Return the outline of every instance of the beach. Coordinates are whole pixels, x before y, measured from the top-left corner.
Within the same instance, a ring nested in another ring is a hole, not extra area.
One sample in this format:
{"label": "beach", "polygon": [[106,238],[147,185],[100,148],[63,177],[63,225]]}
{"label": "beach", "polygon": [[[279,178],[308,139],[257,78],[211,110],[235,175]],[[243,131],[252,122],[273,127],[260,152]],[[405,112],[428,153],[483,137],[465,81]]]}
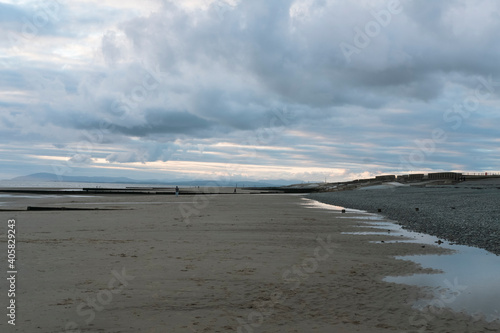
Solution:
{"label": "beach", "polygon": [[[363,213],[353,211],[346,212],[310,206],[304,196],[280,194],[252,194],[248,193],[208,195],[112,195],[29,197],[3,198],[3,209],[21,209],[26,206],[78,208],[87,210],[31,211],[1,211],[2,235],[7,234],[7,220],[16,220],[17,257],[16,296],[16,326],[8,325],[6,317],[0,324],[1,332],[322,332],[480,332],[500,330],[498,323],[491,323],[443,308],[430,307],[424,312],[412,308],[412,301],[429,293],[424,288],[382,281],[385,276],[432,272],[410,261],[398,260],[393,256],[449,252],[436,246],[400,242],[383,244],[369,241],[399,239],[396,235],[375,236],[349,235],[342,233],[358,231]],[[8,287],[6,279],[2,279],[2,291]],[[6,251],[6,238],[2,237],[2,248]],[[7,296],[2,294],[3,303],[7,306]]]}
{"label": "beach", "polygon": [[311,194],[310,198],[326,203],[360,209],[372,212],[379,212],[390,219],[396,221],[409,230],[431,234],[454,243],[478,247],[500,255],[500,209],[498,204],[500,200],[500,182],[497,178],[492,180],[472,181],[463,182],[454,185],[438,186],[377,186],[361,188],[357,190]]}

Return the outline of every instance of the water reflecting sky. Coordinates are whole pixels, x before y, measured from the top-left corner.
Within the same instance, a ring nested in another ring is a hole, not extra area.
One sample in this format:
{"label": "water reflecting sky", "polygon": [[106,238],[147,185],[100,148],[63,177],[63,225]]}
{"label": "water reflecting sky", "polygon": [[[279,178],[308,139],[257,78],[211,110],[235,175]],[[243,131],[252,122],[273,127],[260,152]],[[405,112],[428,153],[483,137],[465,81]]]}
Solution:
{"label": "water reflecting sky", "polygon": [[[386,277],[384,281],[424,286],[428,286],[436,288],[433,301],[416,301],[416,307],[423,307],[427,305],[446,306],[458,311],[464,310],[470,314],[483,313],[488,321],[500,319],[500,257],[481,249],[464,246],[450,245],[445,243],[441,246],[456,249],[456,253],[445,255],[427,255],[396,257],[400,259],[411,260],[423,266],[443,270],[443,274],[417,274],[412,276],[398,277]],[[439,289],[448,289],[444,294],[439,294]]]}
{"label": "water reflecting sky", "polygon": [[[423,309],[428,306],[432,306],[436,308],[448,307],[456,311],[464,311],[473,315],[482,315],[487,321],[500,320],[500,257],[482,249],[460,245],[454,245],[446,241],[439,246],[454,250],[452,254],[401,256],[396,258],[415,262],[426,268],[431,268],[443,271],[445,273],[425,274],[417,274],[410,276],[388,276],[383,281],[413,285],[424,286],[433,288],[433,298],[426,300],[414,300],[413,305],[417,308]],[[348,234],[405,236],[408,240],[386,240],[385,243],[398,242],[410,242],[435,245],[439,238],[429,235],[405,230],[395,223],[385,221],[384,217],[376,214],[366,213],[365,217],[358,219],[366,225],[360,226],[361,232],[344,233]],[[339,210],[344,208],[321,203],[315,204],[307,202],[306,207]],[[380,231],[361,230],[368,227],[380,229]],[[347,212],[361,212],[363,211],[347,209]]]}

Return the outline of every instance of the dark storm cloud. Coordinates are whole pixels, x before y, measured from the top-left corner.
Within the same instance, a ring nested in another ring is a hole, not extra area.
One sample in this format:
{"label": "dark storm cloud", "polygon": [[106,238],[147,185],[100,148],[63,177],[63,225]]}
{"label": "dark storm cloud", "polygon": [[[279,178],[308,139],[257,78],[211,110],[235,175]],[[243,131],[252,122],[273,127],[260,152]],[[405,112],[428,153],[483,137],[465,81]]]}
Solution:
{"label": "dark storm cloud", "polygon": [[[209,66],[220,65],[225,70],[236,70],[241,74],[258,80],[260,87],[279,98],[290,102],[320,107],[351,104],[377,108],[388,104],[392,98],[411,98],[429,100],[438,97],[449,72],[457,71],[480,74],[498,70],[490,60],[496,59],[498,52],[497,48],[490,49],[482,61],[478,61],[479,50],[485,50],[484,43],[493,42],[495,35],[495,27],[489,27],[479,40],[463,39],[448,31],[454,29],[444,18],[452,5],[427,4],[429,8],[421,14],[413,7],[427,7],[405,1],[401,2],[402,15],[394,16],[384,35],[376,39],[354,59],[354,65],[346,66],[344,56],[337,46],[344,39],[350,43],[354,34],[347,28],[369,22],[364,14],[370,11],[342,2],[313,1],[309,11],[321,11],[321,15],[311,16],[301,21],[290,19],[290,8],[292,1],[263,2],[259,1],[242,1],[234,8],[226,12],[222,20],[213,12],[188,14],[171,2],[167,3],[161,11],[146,18],[140,18],[123,24],[123,29],[140,55],[158,62],[167,71],[175,75],[183,65],[199,68],[200,64]],[[420,21],[427,11],[435,14],[429,18],[433,25],[441,28],[437,31],[427,31],[427,26]],[[351,18],[342,14],[347,9],[357,10]]]}
{"label": "dark storm cloud", "polygon": [[170,112],[163,110],[147,110],[145,117],[146,124],[129,128],[115,126],[115,130],[127,135],[143,137],[152,134],[180,134],[191,135],[196,137],[198,133],[210,128],[210,123],[203,119],[195,116],[187,112],[180,111]]}

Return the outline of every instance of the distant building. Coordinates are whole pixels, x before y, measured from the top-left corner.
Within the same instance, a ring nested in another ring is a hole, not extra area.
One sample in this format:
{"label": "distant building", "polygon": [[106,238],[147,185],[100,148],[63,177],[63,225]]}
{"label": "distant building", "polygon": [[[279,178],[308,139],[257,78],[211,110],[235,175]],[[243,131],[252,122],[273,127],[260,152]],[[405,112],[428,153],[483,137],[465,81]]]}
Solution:
{"label": "distant building", "polygon": [[398,181],[407,181],[409,177],[409,175],[398,175],[397,178]]}
{"label": "distant building", "polygon": [[460,180],[462,177],[462,173],[448,172],[440,172],[436,173],[429,173],[428,176],[429,180],[449,179],[454,180]]}
{"label": "distant building", "polygon": [[411,181],[419,181],[423,180],[425,175],[423,174],[409,174],[408,176],[408,180]]}
{"label": "distant building", "polygon": [[396,180],[396,176],[394,175],[383,175],[379,176],[376,176],[375,179],[377,181],[394,181]]}

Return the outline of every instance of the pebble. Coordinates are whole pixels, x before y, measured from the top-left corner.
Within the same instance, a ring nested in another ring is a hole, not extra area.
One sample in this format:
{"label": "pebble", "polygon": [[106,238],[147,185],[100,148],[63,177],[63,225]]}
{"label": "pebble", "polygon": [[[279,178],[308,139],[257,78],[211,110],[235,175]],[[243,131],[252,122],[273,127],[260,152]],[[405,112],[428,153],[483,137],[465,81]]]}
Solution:
{"label": "pebble", "polygon": [[[448,187],[428,188],[407,187],[390,189],[367,190],[363,191],[356,190],[337,192],[314,193],[309,195],[310,198],[324,203],[376,213],[381,210],[380,214],[400,224],[403,228],[432,235],[459,244],[480,247],[500,256],[500,190],[495,188],[477,189]],[[415,207],[419,207],[419,212],[415,211]]]}

